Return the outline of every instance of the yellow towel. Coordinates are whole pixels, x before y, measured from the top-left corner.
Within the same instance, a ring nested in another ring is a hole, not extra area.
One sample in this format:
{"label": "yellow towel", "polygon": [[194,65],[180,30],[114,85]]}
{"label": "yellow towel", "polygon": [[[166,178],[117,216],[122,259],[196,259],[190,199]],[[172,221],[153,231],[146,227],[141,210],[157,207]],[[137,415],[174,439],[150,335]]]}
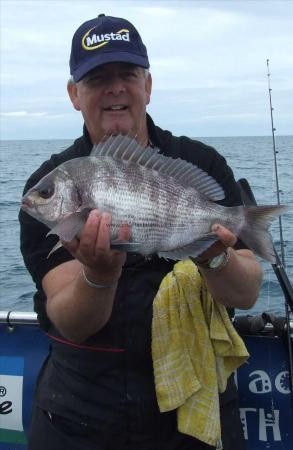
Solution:
{"label": "yellow towel", "polygon": [[172,271],[163,279],[153,304],[152,339],[152,353],[157,401],[161,412],[177,409],[178,431],[192,436],[210,445],[219,447],[221,440],[221,435],[219,405],[219,392],[224,392],[227,384],[227,379],[235,369],[245,362],[249,355],[242,340],[233,327],[225,307],[213,301],[194,263],[190,260],[177,262]]}

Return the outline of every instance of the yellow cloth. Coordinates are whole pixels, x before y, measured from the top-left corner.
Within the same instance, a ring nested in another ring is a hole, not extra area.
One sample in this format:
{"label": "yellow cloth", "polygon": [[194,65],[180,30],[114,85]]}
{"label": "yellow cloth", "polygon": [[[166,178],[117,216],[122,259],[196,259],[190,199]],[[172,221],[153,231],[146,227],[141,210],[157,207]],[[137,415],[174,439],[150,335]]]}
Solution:
{"label": "yellow cloth", "polygon": [[232,325],[225,307],[213,301],[194,263],[190,260],[177,262],[172,271],[163,279],[153,304],[152,339],[152,354],[157,400],[161,412],[177,409],[178,431],[192,436],[212,446],[219,446],[221,439],[220,417],[219,410],[219,392],[224,392],[227,384],[227,379],[235,369],[245,362],[249,355],[243,342]]}

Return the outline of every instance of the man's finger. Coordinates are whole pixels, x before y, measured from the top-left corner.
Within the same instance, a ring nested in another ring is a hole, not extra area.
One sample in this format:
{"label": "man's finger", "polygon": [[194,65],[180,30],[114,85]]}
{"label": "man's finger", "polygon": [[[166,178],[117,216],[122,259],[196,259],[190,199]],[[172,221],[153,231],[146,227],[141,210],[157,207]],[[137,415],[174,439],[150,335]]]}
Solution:
{"label": "man's finger", "polygon": [[94,255],[95,251],[96,242],[101,220],[101,213],[97,210],[93,210],[89,215],[83,230],[80,241],[80,249],[79,247],[80,252],[85,253],[89,255]]}
{"label": "man's finger", "polygon": [[222,244],[227,247],[232,247],[236,244],[237,240],[237,237],[229,230],[223,226],[219,224],[214,224],[212,227],[212,231],[217,234],[218,237]]}
{"label": "man's finger", "polygon": [[129,241],[131,238],[131,226],[128,224],[122,224],[119,229],[118,238],[120,240],[125,241]]}
{"label": "man's finger", "polygon": [[101,217],[101,219],[98,236],[96,244],[96,252],[99,251],[106,251],[110,250],[110,235],[111,219],[111,215],[108,213],[103,213]]}

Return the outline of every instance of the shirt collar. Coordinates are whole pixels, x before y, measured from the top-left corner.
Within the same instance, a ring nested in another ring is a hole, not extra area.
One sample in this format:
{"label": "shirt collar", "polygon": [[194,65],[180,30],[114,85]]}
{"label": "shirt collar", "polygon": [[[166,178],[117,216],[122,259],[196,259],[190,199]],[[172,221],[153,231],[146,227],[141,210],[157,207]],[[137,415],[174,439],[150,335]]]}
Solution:
{"label": "shirt collar", "polygon": [[[146,116],[148,133],[149,135],[149,144],[153,147],[158,146],[156,147],[160,147],[160,142],[156,129],[156,127],[150,115],[147,112]],[[88,153],[90,153],[93,146],[89,133],[85,124],[83,126],[83,134],[84,142],[88,151]]]}

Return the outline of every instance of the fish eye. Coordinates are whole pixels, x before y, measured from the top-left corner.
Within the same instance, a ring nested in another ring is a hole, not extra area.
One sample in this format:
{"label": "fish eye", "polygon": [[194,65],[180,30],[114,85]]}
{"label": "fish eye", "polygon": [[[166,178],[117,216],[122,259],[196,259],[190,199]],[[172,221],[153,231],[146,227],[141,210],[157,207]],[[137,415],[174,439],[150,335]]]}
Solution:
{"label": "fish eye", "polygon": [[40,187],[38,191],[39,195],[44,199],[47,199],[51,197],[54,193],[54,185],[52,184],[47,184],[45,185]]}

